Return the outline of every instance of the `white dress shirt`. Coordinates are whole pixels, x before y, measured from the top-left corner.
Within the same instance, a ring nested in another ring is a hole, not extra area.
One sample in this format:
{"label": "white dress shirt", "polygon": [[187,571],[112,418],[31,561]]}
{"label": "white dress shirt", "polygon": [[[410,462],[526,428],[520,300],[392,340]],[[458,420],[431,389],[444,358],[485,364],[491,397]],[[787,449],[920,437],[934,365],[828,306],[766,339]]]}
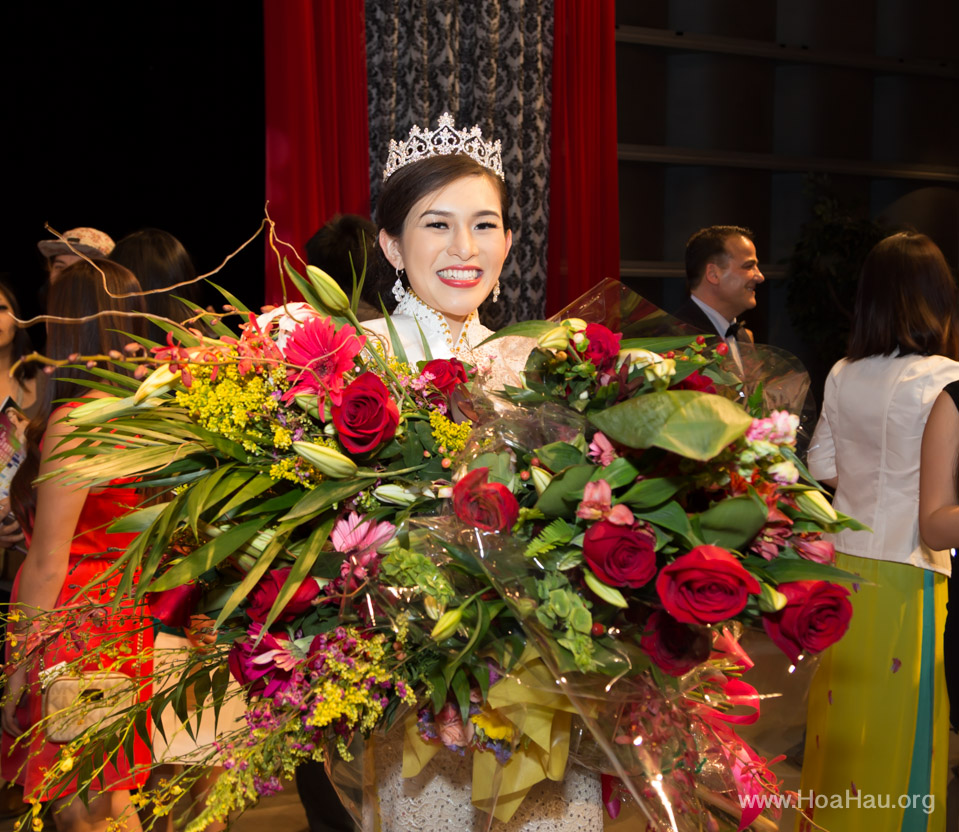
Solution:
{"label": "white dress shirt", "polygon": [[835,364],[826,380],[823,409],[808,454],[808,468],[819,479],[839,478],[833,507],[871,527],[874,532],[845,530],[829,537],[839,551],[858,556],[909,564],[948,575],[951,571],[949,550],[933,551],[920,541],[918,524],[920,446],[925,423],[933,403],[946,384],[959,379],[959,363],[941,356],[874,356],[850,362],[844,358]]}

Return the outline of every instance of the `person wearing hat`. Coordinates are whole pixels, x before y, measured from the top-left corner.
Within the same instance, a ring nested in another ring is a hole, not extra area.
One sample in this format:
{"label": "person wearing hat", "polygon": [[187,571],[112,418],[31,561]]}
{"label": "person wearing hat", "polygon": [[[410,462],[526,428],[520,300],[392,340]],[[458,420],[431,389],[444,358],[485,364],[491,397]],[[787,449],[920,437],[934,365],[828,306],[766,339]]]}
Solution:
{"label": "person wearing hat", "polygon": [[82,259],[81,254],[91,258],[101,258],[109,256],[115,245],[110,236],[94,228],[80,227],[69,230],[63,234],[61,239],[43,240],[38,243],[38,248],[46,259],[50,283],[55,282],[62,271],[68,266]]}

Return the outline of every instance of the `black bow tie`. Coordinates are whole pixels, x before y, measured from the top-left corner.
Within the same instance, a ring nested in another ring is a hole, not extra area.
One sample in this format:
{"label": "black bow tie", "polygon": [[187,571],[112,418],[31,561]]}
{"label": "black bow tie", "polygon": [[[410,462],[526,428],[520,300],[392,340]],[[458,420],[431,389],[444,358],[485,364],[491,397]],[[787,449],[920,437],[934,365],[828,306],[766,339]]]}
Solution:
{"label": "black bow tie", "polygon": [[744,323],[740,321],[733,321],[729,326],[726,332],[724,337],[727,339],[731,338],[735,338],[740,330],[744,327]]}

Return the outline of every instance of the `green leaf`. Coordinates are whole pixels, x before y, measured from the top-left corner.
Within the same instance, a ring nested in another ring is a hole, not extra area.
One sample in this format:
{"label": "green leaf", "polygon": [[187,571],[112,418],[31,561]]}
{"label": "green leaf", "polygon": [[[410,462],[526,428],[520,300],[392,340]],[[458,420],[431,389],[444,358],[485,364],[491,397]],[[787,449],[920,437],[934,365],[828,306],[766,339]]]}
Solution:
{"label": "green leaf", "polygon": [[557,322],[545,321],[529,321],[511,324],[501,329],[476,346],[481,346],[504,337],[515,336],[538,338],[542,335],[558,326]]}
{"label": "green leaf", "polygon": [[421,326],[418,319],[414,319],[416,322],[417,328],[420,335],[421,345],[424,355],[424,359],[428,362],[433,360],[432,352],[430,348],[428,339]]}
{"label": "green leaf", "polygon": [[639,472],[637,468],[627,459],[622,457],[614,460],[607,466],[597,468],[592,477],[591,481],[604,480],[614,489],[624,486],[634,481]]}
{"label": "green leaf", "polygon": [[433,705],[434,712],[437,713],[443,708],[446,700],[448,689],[446,680],[442,672],[438,671],[428,676],[428,682],[432,688],[432,693],[431,697]]}
{"label": "green leaf", "polygon": [[589,569],[585,569],[583,573],[585,582],[591,591],[595,594],[603,601],[613,606],[624,609],[628,607],[627,601],[619,590],[604,583]]}
{"label": "green leaf", "polygon": [[525,557],[529,558],[552,550],[557,546],[569,543],[577,530],[562,518],[558,518],[551,523],[535,538],[530,542],[525,551]]}
{"label": "green leaf", "polygon": [[172,567],[150,585],[148,591],[155,592],[170,589],[187,583],[217,565],[238,549],[260,531],[262,520],[258,518],[233,527],[209,541]]}
{"label": "green leaf", "polygon": [[[263,493],[275,484],[274,480],[266,474],[258,473],[241,488],[237,489],[231,498],[219,511],[220,516],[228,515],[231,511]],[[263,513],[264,503],[259,504],[260,512]]]}
{"label": "green leaf", "polygon": [[553,472],[558,472],[568,467],[575,465],[583,464],[586,460],[585,454],[578,448],[566,442],[554,442],[537,449],[536,454],[540,461],[542,467]]}
{"label": "green leaf", "polygon": [[321,483],[317,487],[303,495],[289,512],[281,518],[281,522],[287,522],[293,520],[305,521],[321,513],[331,506],[352,496],[370,485],[375,479],[375,475],[354,478],[349,480],[327,480]]}
{"label": "green leaf", "polygon": [[637,513],[637,517],[679,535],[693,546],[700,545],[704,542],[695,535],[690,524],[689,517],[679,504],[675,502],[670,502],[660,507],[649,511]]}
{"label": "green leaf", "polygon": [[561,516],[567,514],[572,505],[578,501],[577,495],[581,496],[584,485],[588,482],[597,466],[590,464],[571,466],[555,476],[539,498],[535,507],[548,517]]}
{"label": "green leaf", "polygon": [[645,349],[653,352],[662,353],[671,350],[681,350],[695,343],[698,335],[682,335],[680,336],[669,336],[623,339],[620,343],[620,350],[639,349]]}
{"label": "green leaf", "polygon": [[223,662],[214,670],[211,678],[214,710],[214,719],[218,720],[219,714],[229,687],[231,676],[227,663]]}
{"label": "green leaf", "polygon": [[397,360],[403,363],[409,364],[408,358],[401,340],[396,330],[391,317],[387,311],[381,297],[381,305],[386,323],[391,345],[392,351]]}
{"label": "green leaf", "polygon": [[335,521],[335,517],[330,517],[314,529],[307,540],[306,546],[294,562],[290,572],[280,590],[260,633],[266,633],[283,611],[287,604],[294,596],[313,566],[328,538]]}
{"label": "green leaf", "polygon": [[660,504],[671,498],[684,484],[682,478],[655,478],[643,480],[635,484],[619,498],[619,502],[624,503],[636,509],[650,508]]}
{"label": "green leaf", "polygon": [[589,420],[611,439],[634,448],[660,447],[688,458],[704,461],[711,459],[746,431],[753,420],[740,406],[721,396],[690,391],[663,391],[633,398],[609,408],[590,414]]}
{"label": "green leaf", "polygon": [[148,528],[167,507],[167,503],[159,503],[138,509],[122,516],[113,522],[107,529],[108,533],[119,534],[129,534],[142,532]]}
{"label": "green leaf", "polygon": [[463,668],[459,667],[453,675],[450,684],[460,710],[461,717],[464,723],[469,719],[470,699],[470,683],[469,678]]}
{"label": "green leaf", "polygon": [[767,564],[765,570],[769,577],[777,583],[783,583],[804,580],[822,580],[847,583],[863,583],[862,577],[828,564],[822,564],[803,559],[791,558],[777,558]]}
{"label": "green leaf", "polygon": [[319,310],[324,309],[323,305],[309,281],[304,278],[295,270],[286,257],[283,257],[283,266],[286,273],[302,296],[307,303]]}
{"label": "green leaf", "polygon": [[190,487],[187,498],[186,509],[187,515],[190,525],[196,534],[199,517],[207,506],[207,500],[213,490],[222,478],[233,471],[233,463],[227,463]]}
{"label": "green leaf", "polygon": [[231,293],[219,285],[207,279],[207,283],[219,291],[226,301],[236,309],[240,313],[244,315],[251,311],[242,302]]}
{"label": "green leaf", "polygon": [[768,508],[764,503],[748,495],[741,495],[719,501],[698,515],[699,524],[703,541],[730,550],[742,550],[755,536],[765,524],[768,514]]}

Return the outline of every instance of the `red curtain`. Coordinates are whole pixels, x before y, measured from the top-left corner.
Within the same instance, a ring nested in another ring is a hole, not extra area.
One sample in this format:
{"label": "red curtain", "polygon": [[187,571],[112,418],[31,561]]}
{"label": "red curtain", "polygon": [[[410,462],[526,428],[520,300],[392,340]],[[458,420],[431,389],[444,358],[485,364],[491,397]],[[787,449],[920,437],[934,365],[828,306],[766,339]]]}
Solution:
{"label": "red curtain", "polygon": [[615,0],[554,0],[554,34],[551,136],[549,241],[548,248],[547,314],[554,313],[606,277],[619,278],[619,228],[617,146],[615,44]]}
{"label": "red curtain", "polygon": [[[370,214],[368,111],[364,0],[264,0],[266,123],[266,192],[269,212],[279,239],[296,247],[301,254],[308,238],[336,213]],[[267,247],[266,303],[278,303],[282,297],[276,255]]]}

